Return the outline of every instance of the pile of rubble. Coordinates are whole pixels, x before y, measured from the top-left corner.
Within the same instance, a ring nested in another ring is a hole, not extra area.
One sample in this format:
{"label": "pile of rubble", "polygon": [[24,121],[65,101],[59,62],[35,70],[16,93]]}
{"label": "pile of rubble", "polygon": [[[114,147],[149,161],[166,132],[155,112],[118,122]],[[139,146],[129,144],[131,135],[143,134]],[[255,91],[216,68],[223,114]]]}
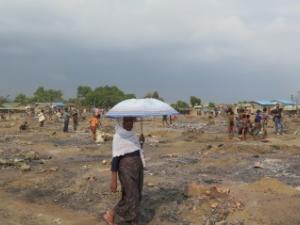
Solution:
{"label": "pile of rubble", "polygon": [[[0,158],[0,168],[4,169],[5,168],[10,167],[17,168],[24,172],[30,171],[31,169],[30,163],[36,162],[40,164],[44,164],[45,159],[42,159],[38,153],[33,151],[26,151],[28,152],[23,152],[16,155],[12,157],[8,158]],[[47,160],[48,160],[52,157],[48,157]]]}

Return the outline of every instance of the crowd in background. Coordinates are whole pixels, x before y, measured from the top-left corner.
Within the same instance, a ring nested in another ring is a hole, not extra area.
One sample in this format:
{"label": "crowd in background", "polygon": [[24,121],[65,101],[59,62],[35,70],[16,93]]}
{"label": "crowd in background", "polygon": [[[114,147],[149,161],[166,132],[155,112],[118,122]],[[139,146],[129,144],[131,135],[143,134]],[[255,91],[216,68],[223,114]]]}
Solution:
{"label": "crowd in background", "polygon": [[247,107],[237,109],[237,114],[235,114],[232,108],[228,108],[226,114],[227,112],[228,124],[228,129],[229,137],[233,137],[236,133],[241,138],[239,139],[246,140],[248,135],[254,136],[255,137],[259,137],[266,138],[268,134],[268,125],[270,120],[272,119],[275,129],[275,133],[278,135],[282,135],[284,130],[282,119],[282,107],[277,103],[275,109],[271,109],[263,108],[263,110],[257,110],[254,116],[251,112]]}

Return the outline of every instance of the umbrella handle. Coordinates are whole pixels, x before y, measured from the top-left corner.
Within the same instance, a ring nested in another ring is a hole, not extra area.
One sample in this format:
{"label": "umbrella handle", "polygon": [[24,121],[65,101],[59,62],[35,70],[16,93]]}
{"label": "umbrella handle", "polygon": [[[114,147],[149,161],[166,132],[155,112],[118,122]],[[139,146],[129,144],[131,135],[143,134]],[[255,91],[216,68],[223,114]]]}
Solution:
{"label": "umbrella handle", "polygon": [[140,153],[141,161],[142,159],[143,168],[146,168],[146,164],[144,155],[144,151],[141,147]]}
{"label": "umbrella handle", "polygon": [[[143,147],[144,143],[144,141],[140,141],[141,148],[140,152],[140,156],[142,161],[143,167],[146,168],[146,164],[145,160]],[[141,127],[141,135],[143,135],[143,118],[141,118],[140,129]]]}
{"label": "umbrella handle", "polygon": [[[142,136],[143,134],[143,118],[141,118],[140,126],[141,134]],[[144,140],[140,140],[140,145],[143,150]]]}

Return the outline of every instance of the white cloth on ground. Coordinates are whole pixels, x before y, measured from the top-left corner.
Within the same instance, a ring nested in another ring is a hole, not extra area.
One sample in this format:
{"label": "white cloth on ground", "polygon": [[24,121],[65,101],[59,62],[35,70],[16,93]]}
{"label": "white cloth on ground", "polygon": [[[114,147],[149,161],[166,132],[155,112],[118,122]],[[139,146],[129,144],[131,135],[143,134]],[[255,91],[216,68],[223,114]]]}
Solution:
{"label": "white cloth on ground", "polygon": [[141,149],[139,141],[137,137],[133,131],[128,131],[123,128],[119,125],[117,125],[116,128],[116,132],[113,138],[112,149],[112,156],[115,157],[121,156]]}

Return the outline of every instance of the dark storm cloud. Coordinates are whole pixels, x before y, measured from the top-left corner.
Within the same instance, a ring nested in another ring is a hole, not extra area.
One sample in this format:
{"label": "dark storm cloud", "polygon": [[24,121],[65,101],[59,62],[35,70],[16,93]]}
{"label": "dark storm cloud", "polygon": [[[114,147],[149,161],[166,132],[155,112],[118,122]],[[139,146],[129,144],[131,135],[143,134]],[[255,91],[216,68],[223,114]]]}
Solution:
{"label": "dark storm cloud", "polygon": [[31,94],[37,86],[42,85],[47,87],[63,89],[68,97],[74,95],[78,85],[85,84],[94,87],[107,84],[119,86],[127,92],[132,92],[141,97],[148,91],[157,90],[170,102],[180,98],[186,99],[191,95],[198,95],[206,100],[221,101],[230,101],[259,98],[283,98],[300,89],[299,47],[296,43],[300,36],[299,23],[300,4],[293,1],[275,1],[264,14],[262,7],[269,4],[256,1],[248,2],[234,0],[226,2],[222,1],[199,1],[193,0],[184,4],[181,0],[165,1],[133,1],[129,4],[122,1],[67,1],[39,1],[35,0],[21,1],[0,1],[0,63],[1,73],[0,95],[22,93]]}

